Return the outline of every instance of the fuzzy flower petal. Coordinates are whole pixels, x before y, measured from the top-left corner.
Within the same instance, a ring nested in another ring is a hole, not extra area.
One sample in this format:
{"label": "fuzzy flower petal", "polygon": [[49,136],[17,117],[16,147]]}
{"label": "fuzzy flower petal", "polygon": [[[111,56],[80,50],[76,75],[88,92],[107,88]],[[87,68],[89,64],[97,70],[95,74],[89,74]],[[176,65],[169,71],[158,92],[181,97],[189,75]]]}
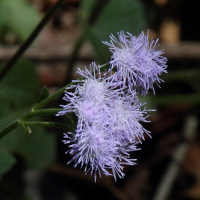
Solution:
{"label": "fuzzy flower petal", "polygon": [[124,178],[123,165],[135,165],[135,159],[130,159],[130,152],[137,150],[136,145],[144,139],[144,133],[149,133],[141,126],[140,122],[147,122],[146,117],[146,111],[140,109],[141,105],[137,98],[136,92],[129,94],[125,93],[121,88],[116,88],[113,83],[109,78],[101,77],[100,66],[96,66],[93,62],[89,69],[82,70],[78,70],[78,73],[86,79],[77,81],[78,85],[74,86],[74,92],[66,90],[65,93],[64,99],[67,103],[66,105],[62,105],[63,110],[58,113],[57,116],[64,115],[70,112],[74,112],[78,118],[77,126],[75,133],[66,133],[63,141],[65,144],[69,144],[70,150],[66,152],[70,154],[74,157],[69,161],[75,163],[74,166],[80,165],[81,167],[85,166],[85,173],[89,172],[94,175],[95,179],[97,174],[104,174],[108,176],[113,175],[115,180],[119,177]]}
{"label": "fuzzy flower petal", "polygon": [[78,72],[81,76],[85,78],[84,80],[76,81],[79,83],[75,87],[75,91],[73,92],[65,91],[65,95],[63,99],[69,104],[60,106],[64,109],[58,113],[57,116],[66,114],[70,112],[74,112],[78,117],[79,123],[83,124],[87,124],[91,125],[93,123],[102,123],[101,121],[107,124],[109,123],[105,117],[102,118],[102,114],[104,117],[109,111],[109,104],[112,104],[112,99],[118,97],[118,95],[122,93],[121,90],[112,90],[112,83],[101,77],[100,66],[96,66],[96,64],[92,63],[89,71],[86,67],[84,71],[79,69]]}
{"label": "fuzzy flower petal", "polygon": [[143,32],[137,37],[136,37],[129,33],[125,34],[122,30],[118,33],[119,41],[112,34],[110,37],[110,43],[104,41],[103,43],[108,46],[110,50],[113,54],[111,58],[110,65],[111,65],[110,70],[114,69],[116,66],[117,72],[111,76],[112,81],[116,82],[122,81],[124,86],[128,83],[129,91],[132,91],[134,86],[138,91],[141,91],[141,94],[146,95],[150,88],[154,90],[153,83],[159,84],[162,80],[158,76],[163,73],[167,73],[166,69],[167,67],[166,63],[167,59],[162,56],[163,52],[162,50],[156,50],[156,45],[158,40],[154,42],[153,40],[149,41],[148,38],[148,32],[146,37]]}
{"label": "fuzzy flower petal", "polygon": [[[97,174],[101,177],[101,172],[107,176],[113,175],[116,181],[117,175],[121,178],[125,177],[123,171],[122,173],[123,168],[120,164],[126,164],[133,165],[135,164],[134,159],[130,159],[129,157],[128,149],[122,149],[118,141],[111,137],[108,137],[107,130],[102,129],[102,127],[95,126],[91,126],[81,130],[83,131],[79,132],[78,130],[74,136],[70,136],[72,133],[65,134],[63,142],[67,144],[72,143],[68,146],[72,148],[66,153],[73,155],[73,158],[68,162],[75,162],[74,167],[78,165],[82,168],[84,166],[86,174],[89,170],[91,175],[94,174],[95,182]],[[134,144],[134,150],[137,150]]]}
{"label": "fuzzy flower petal", "polygon": [[141,122],[149,122],[146,118],[148,117],[147,112],[148,111],[144,109],[142,110],[141,108],[142,104],[138,101],[136,94],[134,97],[132,94],[123,97],[120,99],[113,101],[113,109],[111,112],[111,116],[113,120],[111,124],[113,132],[113,133],[117,138],[117,140],[122,144],[130,143],[128,144],[130,144],[136,141],[141,143],[144,138],[144,134],[146,134],[150,137],[149,133],[141,124]]}

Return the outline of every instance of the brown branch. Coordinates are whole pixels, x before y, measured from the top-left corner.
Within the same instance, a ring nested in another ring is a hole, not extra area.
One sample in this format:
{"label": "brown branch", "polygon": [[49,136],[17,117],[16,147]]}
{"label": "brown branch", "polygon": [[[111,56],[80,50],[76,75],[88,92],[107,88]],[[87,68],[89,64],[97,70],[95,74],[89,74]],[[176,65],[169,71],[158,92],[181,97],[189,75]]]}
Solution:
{"label": "brown branch", "polygon": [[[52,45],[41,45],[41,44],[36,46],[30,47],[23,56],[24,58],[39,62],[58,61],[64,61],[68,60],[71,54],[69,53],[72,51],[73,45],[71,44],[57,44],[59,43]],[[179,43],[181,44],[174,45],[170,45],[164,44],[159,46],[159,49],[164,49],[164,56],[165,56],[170,60],[200,60],[200,43]],[[18,46],[10,47],[2,47],[1,45],[0,52],[0,61],[5,61],[11,58],[14,53],[16,52],[19,47]],[[84,51],[80,52],[78,58],[80,60],[93,60],[94,58],[94,54],[89,47],[84,47]]]}
{"label": "brown branch", "polygon": [[[64,61],[68,60],[71,54],[71,52],[73,48],[73,44],[61,44],[45,45],[41,45],[41,42],[38,46],[37,44],[33,46],[32,46],[23,54],[23,58],[34,61],[39,62],[58,61]],[[6,47],[1,46],[0,49],[0,61],[6,61],[12,58],[12,55],[18,50],[19,46],[8,47],[4,46]],[[94,54],[92,53],[90,48],[86,47],[83,52],[80,53],[78,57],[79,60],[89,60],[93,58],[94,56]]]}
{"label": "brown branch", "polygon": [[178,59],[185,60],[199,60],[200,58],[200,43],[196,42],[183,42],[179,44],[166,44],[160,45],[160,49],[164,49],[164,53],[167,58],[173,60],[180,60]]}

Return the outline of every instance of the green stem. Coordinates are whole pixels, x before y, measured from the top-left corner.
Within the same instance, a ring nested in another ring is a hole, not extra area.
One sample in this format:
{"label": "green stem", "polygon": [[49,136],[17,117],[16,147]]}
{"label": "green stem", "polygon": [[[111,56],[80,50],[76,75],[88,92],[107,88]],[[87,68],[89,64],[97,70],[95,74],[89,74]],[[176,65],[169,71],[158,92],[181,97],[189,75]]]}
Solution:
{"label": "green stem", "polygon": [[[48,115],[54,115],[58,113],[58,112],[62,110],[60,109],[43,109],[39,110],[32,110],[26,114],[16,120],[10,124],[0,131],[0,139],[2,138],[8,133],[19,126],[20,125],[24,124],[25,120],[29,119],[35,116]],[[53,125],[54,123],[53,121],[52,124],[54,127],[56,125]]]}
{"label": "green stem", "polygon": [[[52,95],[48,97],[33,107],[32,110],[38,110],[43,107],[51,101],[56,98],[62,94],[63,94],[66,89],[67,88],[71,86],[72,85],[78,84],[76,82],[72,82],[62,88],[60,89]],[[76,79],[78,80],[83,80],[84,78],[82,77],[80,78]]]}
{"label": "green stem", "polygon": [[83,34],[82,32],[76,43],[72,53],[71,54],[69,61],[68,70],[66,78],[66,83],[68,83],[71,78],[72,73],[74,65],[77,59],[77,57],[82,45],[86,38],[87,32],[88,31],[83,31]]}
{"label": "green stem", "polygon": [[44,109],[36,110],[32,110],[26,114],[24,116],[20,117],[20,120],[24,121],[31,118],[35,116],[50,115],[56,115],[59,111],[63,110],[61,108],[58,108],[54,109]]}
{"label": "green stem", "polygon": [[28,122],[30,121],[24,121],[23,124],[27,126],[39,126],[50,127],[54,127],[64,129],[66,129],[64,130],[68,129],[68,126],[62,123],[52,122],[43,122],[45,121],[41,122],[34,121]]}
{"label": "green stem", "polygon": [[4,78],[9,71],[19,59],[23,54],[26,50],[36,38],[41,31],[50,20],[53,16],[57,10],[66,0],[60,0],[51,7],[40,22],[36,27],[29,37],[27,39],[21,46],[17,52],[14,55],[8,62],[3,69],[0,74],[0,81]]}
{"label": "green stem", "polygon": [[[59,96],[59,95],[63,94],[66,88],[72,86],[70,85],[78,84],[75,82],[71,82],[71,83],[66,86],[65,86],[52,95],[48,97],[33,107],[31,111],[30,111],[26,114],[21,117],[10,124],[6,127],[0,131],[0,140],[3,137],[12,130],[16,128],[22,123],[28,119],[29,119],[35,116],[48,115],[54,115],[58,113],[58,112],[62,110],[61,108],[47,109],[39,109],[44,106],[52,100]],[[84,78],[82,77],[78,79],[76,80],[81,80]]]}
{"label": "green stem", "polygon": [[[54,99],[60,95],[63,94],[66,89],[72,85],[77,84],[77,82],[71,82],[71,83],[66,86],[65,86],[52,95],[48,97],[33,107],[31,111],[21,117],[10,124],[0,131],[0,139],[3,137],[12,130],[16,128],[27,120],[35,116],[48,115],[54,115],[58,113],[58,112],[62,110],[61,108],[47,109],[39,109],[41,108]],[[42,125],[47,126],[51,126],[57,127],[58,123],[50,122],[46,122]],[[32,125],[41,125],[40,122],[36,122],[38,123],[32,123]],[[76,80],[83,80],[84,78],[82,77],[78,79]],[[30,123],[31,125],[31,122],[27,122],[25,123]],[[64,126],[63,127],[64,129]]]}
{"label": "green stem", "polygon": [[13,122],[0,131],[0,140],[2,138],[8,133],[19,126],[18,120],[17,120]]}
{"label": "green stem", "polygon": [[32,109],[33,110],[37,110],[41,108],[47,104],[52,100],[56,98],[60,95],[64,93],[65,89],[73,84],[74,83],[72,83],[68,84],[68,85],[63,87],[56,92],[52,95],[46,98],[42,101],[35,105]]}
{"label": "green stem", "polygon": [[88,33],[90,30],[91,26],[93,26],[101,15],[102,11],[104,10],[106,6],[109,2],[111,0],[97,0],[93,8],[90,16],[88,20],[88,23],[87,21],[82,13],[80,11],[80,15],[78,17],[80,21],[80,25],[82,25],[83,31],[77,41],[74,48],[72,53],[70,57],[69,63],[69,67],[66,79],[66,83],[71,79],[72,71],[73,71],[73,67],[75,63],[79,52],[81,48],[81,47],[87,38],[88,37]]}

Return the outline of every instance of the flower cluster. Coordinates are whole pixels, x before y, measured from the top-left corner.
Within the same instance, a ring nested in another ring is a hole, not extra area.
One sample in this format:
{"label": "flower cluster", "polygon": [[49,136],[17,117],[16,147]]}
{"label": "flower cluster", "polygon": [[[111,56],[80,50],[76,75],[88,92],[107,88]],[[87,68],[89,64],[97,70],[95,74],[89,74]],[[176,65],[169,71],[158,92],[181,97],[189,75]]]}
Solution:
{"label": "flower cluster", "polygon": [[116,66],[117,72],[112,76],[112,80],[119,83],[125,85],[127,84],[131,93],[135,87],[139,93],[140,90],[142,95],[146,95],[150,87],[154,92],[153,84],[154,82],[158,84],[162,81],[158,76],[162,74],[167,72],[166,70],[167,66],[166,64],[167,60],[165,57],[161,56],[163,52],[162,50],[155,50],[156,45],[158,41],[151,40],[149,43],[148,36],[148,32],[146,37],[143,32],[137,37],[133,36],[128,32],[126,36],[123,31],[118,33],[119,41],[112,34],[110,37],[110,43],[106,42],[102,42],[107,45],[108,45],[110,50],[113,54],[111,58],[110,65],[110,70],[114,69]]}
{"label": "flower cluster", "polygon": [[122,30],[119,34],[119,42],[112,34],[110,43],[104,42],[110,49],[113,54],[109,65],[108,72],[112,71],[116,67],[116,73],[108,73],[101,75],[101,67],[92,62],[89,69],[82,70],[78,70],[79,75],[84,79],[76,80],[76,84],[70,88],[66,88],[64,99],[68,104],[60,106],[63,108],[56,116],[66,115],[71,112],[74,112],[78,118],[76,129],[74,133],[69,132],[65,133],[63,142],[69,145],[70,149],[66,153],[72,154],[72,158],[69,162],[75,162],[74,167],[79,165],[84,168],[86,173],[89,172],[96,178],[97,172],[101,177],[101,173],[114,176],[115,181],[117,177],[124,178],[123,165],[135,165],[135,159],[130,159],[130,152],[137,150],[137,144],[144,140],[144,134],[150,134],[141,124],[141,122],[148,122],[147,117],[147,110],[141,108],[142,105],[137,96],[140,91],[144,96],[151,87],[153,90],[153,82],[159,83],[161,81],[158,77],[162,72],[166,72],[166,58],[161,56],[162,51],[156,51],[154,41],[149,43],[148,38],[143,33],[137,38],[128,33],[127,37]]}

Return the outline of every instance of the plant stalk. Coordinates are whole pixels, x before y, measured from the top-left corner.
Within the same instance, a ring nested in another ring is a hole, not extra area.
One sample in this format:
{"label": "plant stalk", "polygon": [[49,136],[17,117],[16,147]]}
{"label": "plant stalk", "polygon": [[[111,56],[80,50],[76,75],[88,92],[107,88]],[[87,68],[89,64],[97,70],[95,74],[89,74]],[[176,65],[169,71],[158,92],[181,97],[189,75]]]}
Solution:
{"label": "plant stalk", "polygon": [[54,15],[55,13],[58,9],[66,0],[59,0],[50,8],[40,22],[36,27],[31,34],[27,39],[21,46],[19,49],[8,62],[3,69],[0,74],[0,83],[2,80],[7,74],[14,65],[20,58],[27,49],[36,38],[39,34],[41,31],[45,26],[51,19]]}

